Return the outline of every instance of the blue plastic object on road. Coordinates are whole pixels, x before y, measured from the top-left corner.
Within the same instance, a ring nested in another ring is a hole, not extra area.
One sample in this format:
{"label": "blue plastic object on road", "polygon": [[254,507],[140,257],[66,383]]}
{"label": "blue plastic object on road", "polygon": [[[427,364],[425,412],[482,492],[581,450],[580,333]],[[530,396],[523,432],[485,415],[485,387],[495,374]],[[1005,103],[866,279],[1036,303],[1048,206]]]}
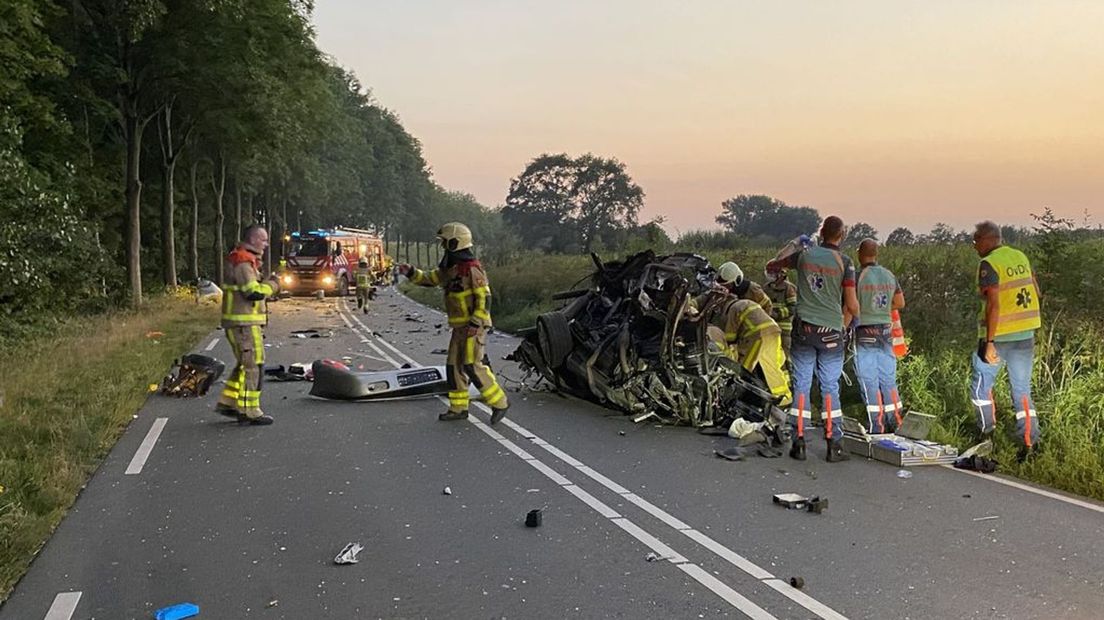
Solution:
{"label": "blue plastic object on road", "polygon": [[199,614],[199,607],[191,603],[183,603],[163,608],[156,611],[154,615],[155,620],[182,620],[187,618],[191,618]]}

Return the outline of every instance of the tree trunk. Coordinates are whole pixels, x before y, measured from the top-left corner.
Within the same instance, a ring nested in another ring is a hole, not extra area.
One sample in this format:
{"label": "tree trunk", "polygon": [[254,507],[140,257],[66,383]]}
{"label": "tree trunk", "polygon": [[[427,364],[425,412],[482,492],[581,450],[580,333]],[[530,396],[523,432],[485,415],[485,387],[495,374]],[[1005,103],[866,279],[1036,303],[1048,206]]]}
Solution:
{"label": "tree trunk", "polygon": [[226,183],[226,164],[220,154],[217,170],[218,175],[216,180],[216,170],[212,170],[211,184],[215,200],[215,238],[214,242],[215,250],[215,281],[221,287],[224,280],[224,264],[223,257],[225,253],[223,234],[224,215],[223,210],[223,200]]}
{"label": "tree trunk", "polygon": [[[251,190],[247,195],[247,199],[246,218],[244,222],[245,226],[252,225],[256,221],[255,217],[254,204],[256,193]],[[240,241],[241,235],[239,232],[238,238]]]}
{"label": "tree trunk", "polygon": [[128,114],[124,120],[126,137],[126,213],[127,227],[126,262],[131,306],[138,307],[142,304],[142,289],[140,256],[141,244],[140,213],[140,197],[141,189],[140,170],[141,138],[145,124],[134,114]]}
{"label": "tree trunk", "polygon": [[175,160],[162,163],[162,193],[161,216],[162,268],[164,284],[168,287],[174,287],[178,286],[175,262],[174,192],[174,184]]}
{"label": "tree trunk", "polygon": [[[269,239],[271,240],[272,230],[273,229],[271,215],[271,201],[266,198],[264,208],[264,225],[269,235]],[[264,256],[265,274],[272,273],[272,256],[271,241],[268,249],[266,249]]]}
{"label": "tree trunk", "polygon": [[189,233],[189,254],[190,276],[192,281],[198,283],[199,277],[198,254],[198,231],[199,209],[199,202],[196,177],[199,160],[192,162],[190,177],[191,181],[191,187],[192,209]]}
{"label": "tree trunk", "polygon": [[242,226],[242,203],[241,182],[240,177],[235,176],[234,180],[235,192],[235,229],[234,240],[236,241],[241,239]]}

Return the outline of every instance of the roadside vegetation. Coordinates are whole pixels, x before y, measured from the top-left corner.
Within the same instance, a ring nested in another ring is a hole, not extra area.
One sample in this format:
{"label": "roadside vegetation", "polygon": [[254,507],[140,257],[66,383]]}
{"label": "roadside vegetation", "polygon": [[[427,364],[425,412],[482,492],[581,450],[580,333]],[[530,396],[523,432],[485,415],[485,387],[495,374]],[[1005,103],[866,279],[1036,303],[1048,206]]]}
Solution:
{"label": "roadside vegetation", "polygon": [[5,489],[0,495],[0,598],[4,599],[76,499],[79,492],[149,395],[149,385],[160,381],[175,360],[218,324],[218,309],[212,304],[197,305],[187,291],[152,299],[144,311],[117,311],[95,317],[72,319],[53,324],[52,332],[0,350],[0,483]]}
{"label": "roadside vegetation", "polygon": [[[1019,246],[1029,254],[1039,275],[1043,298],[1044,326],[1037,336],[1034,394],[1044,432],[1039,453],[1020,466],[1015,461],[1016,446],[1009,435],[1015,423],[1006,379],[997,383],[998,424],[995,455],[1003,472],[1059,489],[1104,500],[1104,402],[1098,396],[1104,393],[1104,319],[1096,306],[1094,291],[1104,290],[1104,238],[1078,239],[1063,227],[1042,226]],[[934,438],[965,448],[977,442],[976,425],[968,394],[971,352],[976,348],[975,324],[977,307],[974,278],[978,258],[969,243],[951,238],[944,243],[884,247],[880,262],[899,276],[908,304],[902,315],[911,353],[900,362],[899,381],[906,407],[938,416]],[[536,316],[559,306],[549,296],[577,284],[585,286],[593,265],[590,256],[526,253],[505,264],[489,263],[488,270],[494,292],[492,310],[496,326],[508,332],[534,325]],[[734,259],[754,281],[763,281],[762,267],[774,254],[774,248],[746,246],[748,242],[730,238],[731,247],[702,247],[708,233],[658,248],[659,252],[692,251],[705,255],[714,264]],[[844,384],[845,413],[860,420],[866,417],[857,388]],[[402,289],[418,301],[440,307],[440,291],[403,285]],[[639,243],[628,251],[606,250],[600,256],[609,261],[645,246]],[[844,248],[856,260],[857,241]],[[855,371],[849,363],[846,371],[853,379]]]}

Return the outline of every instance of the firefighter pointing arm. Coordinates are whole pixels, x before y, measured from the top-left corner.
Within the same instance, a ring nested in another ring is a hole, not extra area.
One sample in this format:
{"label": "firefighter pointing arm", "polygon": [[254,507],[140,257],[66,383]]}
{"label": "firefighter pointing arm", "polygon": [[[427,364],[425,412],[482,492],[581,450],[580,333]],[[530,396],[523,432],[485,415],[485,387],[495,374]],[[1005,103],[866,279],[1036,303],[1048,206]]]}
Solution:
{"label": "firefighter pointing arm", "polygon": [[467,419],[469,402],[468,383],[474,383],[485,403],[492,408],[491,424],[495,424],[503,418],[509,405],[504,391],[489,368],[483,364],[487,330],[492,326],[490,311],[490,286],[485,272],[474,254],[471,231],[461,223],[447,223],[436,234],[446,253],[437,268],[430,271],[422,271],[408,264],[399,265],[399,272],[415,284],[428,287],[440,287],[444,289],[446,310],[452,333],[448,350],[447,378],[449,387],[449,410],[439,416],[440,421]]}

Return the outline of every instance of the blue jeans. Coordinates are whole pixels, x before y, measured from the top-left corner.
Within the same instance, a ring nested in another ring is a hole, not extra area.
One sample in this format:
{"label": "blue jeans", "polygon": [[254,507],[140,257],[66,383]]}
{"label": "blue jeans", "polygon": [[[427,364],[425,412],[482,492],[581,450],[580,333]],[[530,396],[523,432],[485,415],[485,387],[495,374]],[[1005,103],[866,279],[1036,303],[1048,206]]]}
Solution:
{"label": "blue jeans", "polygon": [[839,440],[842,436],[842,412],[839,396],[839,379],[842,372],[844,360],[844,342],[841,332],[795,321],[791,347],[791,356],[794,384],[794,402],[788,417],[788,424],[794,437],[804,439],[804,426],[811,422],[811,391],[814,373],[819,384],[823,400],[823,415],[826,439]]}
{"label": "blue jeans", "polygon": [[1029,448],[1038,438],[1040,427],[1031,394],[1031,379],[1033,363],[1034,337],[1025,340],[995,343],[997,355],[1001,358],[997,364],[990,364],[979,357],[976,351],[972,356],[971,399],[977,418],[979,429],[984,434],[991,433],[995,427],[995,401],[991,391],[1002,366],[1007,366],[1014,409],[1016,413],[1016,439]]}
{"label": "blue jeans", "polygon": [[904,413],[901,408],[896,379],[897,358],[893,351],[891,329],[890,325],[860,326],[856,331],[856,343],[855,366],[861,392],[865,401],[868,418],[868,431],[872,433],[892,433],[899,426]]}

